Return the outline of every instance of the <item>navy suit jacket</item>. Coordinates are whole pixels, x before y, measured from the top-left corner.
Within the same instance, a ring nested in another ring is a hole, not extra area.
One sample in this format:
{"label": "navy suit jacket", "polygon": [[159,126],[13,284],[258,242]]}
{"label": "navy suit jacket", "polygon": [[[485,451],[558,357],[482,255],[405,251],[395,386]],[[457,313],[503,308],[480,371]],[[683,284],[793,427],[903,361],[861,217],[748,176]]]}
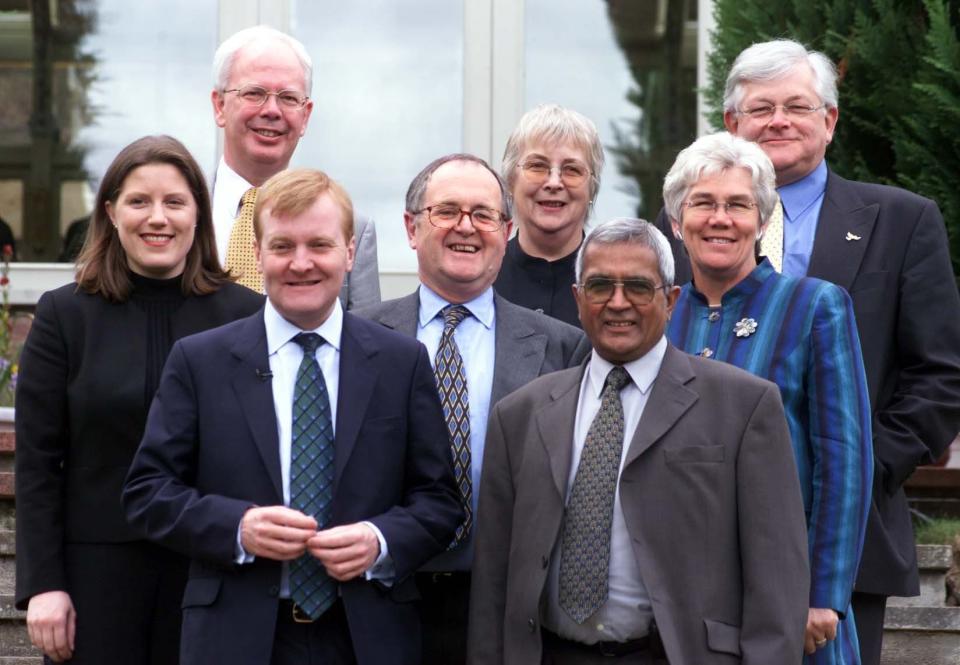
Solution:
{"label": "navy suit jacket", "polygon": [[[919,593],[915,546],[907,503],[902,485],[917,466],[939,458],[960,429],[960,298],[951,265],[947,235],[941,214],[935,202],[898,188],[846,180],[830,170],[807,275],[836,283],[850,292],[860,338],[872,409],[875,465],[873,497],[855,590],[882,595],[911,596]],[[667,217],[662,211],[656,223],[669,237],[677,265],[678,285],[692,278],[686,252],[672,234]]]}
{"label": "navy suit jacket", "polygon": [[[179,341],[172,350],[122,496],[129,521],[151,539],[189,556],[192,562],[184,599],[181,665],[206,665],[213,662],[259,665],[270,661],[282,564],[262,557],[247,565],[235,565],[237,529],[244,512],[252,506],[283,504],[278,436],[271,382],[261,376],[269,368],[263,310],[250,317]],[[339,586],[357,659],[360,665],[419,664],[420,641],[418,616],[411,602],[418,597],[411,573],[450,542],[463,514],[453,479],[447,432],[426,348],[408,337],[345,313],[340,358],[340,378],[335,441],[335,489],[331,525],[368,520],[382,531],[397,573],[392,587],[358,578]]]}

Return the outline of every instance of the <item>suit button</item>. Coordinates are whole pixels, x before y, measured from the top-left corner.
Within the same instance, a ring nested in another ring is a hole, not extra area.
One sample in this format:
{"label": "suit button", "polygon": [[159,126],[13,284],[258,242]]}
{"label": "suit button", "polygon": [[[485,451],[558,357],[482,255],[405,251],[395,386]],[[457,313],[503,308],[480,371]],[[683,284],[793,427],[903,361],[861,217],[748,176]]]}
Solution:
{"label": "suit button", "polygon": [[531,633],[536,632],[536,624],[535,620],[532,618],[528,620],[528,627]]}
{"label": "suit button", "polygon": [[548,567],[549,561],[547,556],[542,556],[542,568],[545,569]]}
{"label": "suit button", "polygon": [[272,597],[278,597],[280,590],[279,586],[277,585],[272,585],[268,590],[268,594]]}

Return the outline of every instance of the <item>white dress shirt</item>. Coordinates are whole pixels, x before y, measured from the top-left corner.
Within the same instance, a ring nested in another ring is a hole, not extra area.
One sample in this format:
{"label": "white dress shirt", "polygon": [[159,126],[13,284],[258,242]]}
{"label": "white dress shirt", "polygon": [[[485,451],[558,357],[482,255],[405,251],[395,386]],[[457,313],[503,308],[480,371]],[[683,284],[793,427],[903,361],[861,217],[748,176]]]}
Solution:
{"label": "white dress shirt", "polygon": [[[559,571],[563,538],[558,537],[553,549],[547,581],[547,596],[542,623],[547,629],[567,639],[587,644],[603,641],[624,641],[645,636],[652,614],[649,596],[641,576],[621,507],[618,478],[611,525],[608,600],[582,624],[578,624],[559,606]],[[624,415],[624,439],[621,456],[620,471],[641,418],[651,389],[659,371],[667,346],[666,338],[662,336],[655,346],[641,358],[623,365],[632,379],[620,392]],[[581,384],[574,432],[573,451],[565,501],[569,501],[588,431],[601,405],[601,396],[607,376],[614,366],[593,351]]]}
{"label": "white dress shirt", "polygon": [[[495,311],[492,287],[488,289],[476,298],[462,304],[470,311],[471,316],[464,318],[454,331],[454,339],[460,351],[466,376],[469,408],[471,463],[473,526],[467,540],[455,550],[442,553],[426,564],[424,571],[467,571],[471,569],[475,534],[478,522],[477,504],[479,493],[485,437],[492,390],[495,359]],[[435,359],[444,326],[441,310],[450,303],[422,284],[419,292],[420,308],[416,338],[427,347],[431,363],[435,368]]]}
{"label": "white dress shirt", "polygon": [[[332,312],[320,326],[311,331],[305,331],[283,318],[268,299],[265,304],[264,312],[269,368],[272,375],[271,385],[276,415],[284,506],[290,505],[290,471],[292,436],[292,410],[297,373],[305,351],[294,339],[301,332],[315,332],[325,340],[314,353],[323,375],[328,394],[334,439],[336,434],[336,419],[339,387],[341,335],[344,315],[339,299],[335,300]],[[393,568],[384,535],[373,523],[363,522],[375,532],[380,544],[380,553],[374,564],[365,574],[366,578],[392,582]],[[280,597],[289,597],[289,564],[283,562]],[[239,563],[251,563],[255,558],[239,547]]]}
{"label": "white dress shirt", "polygon": [[230,167],[226,163],[221,156],[214,178],[212,194],[212,213],[216,244],[218,255],[222,265],[226,265],[227,251],[230,235],[241,205],[243,196],[252,185]]}

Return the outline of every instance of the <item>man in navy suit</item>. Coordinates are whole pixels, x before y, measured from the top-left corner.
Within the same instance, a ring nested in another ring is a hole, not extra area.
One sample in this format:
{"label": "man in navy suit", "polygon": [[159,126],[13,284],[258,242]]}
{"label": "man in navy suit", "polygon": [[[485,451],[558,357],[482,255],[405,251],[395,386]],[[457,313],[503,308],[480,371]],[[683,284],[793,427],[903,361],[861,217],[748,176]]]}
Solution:
{"label": "man in navy suit", "polygon": [[251,317],[177,342],[172,350],[123,497],[129,521],[150,538],[192,557],[190,577],[183,596],[182,665],[336,663],[417,665],[420,661],[420,633],[413,571],[449,544],[463,516],[452,472],[446,428],[427,351],[415,340],[344,312],[336,296],[353,259],[352,207],[346,192],[320,171],[300,170],[277,174],[262,187],[255,212],[256,254],[268,299],[263,310]]}
{"label": "man in navy suit", "polygon": [[[733,134],[757,142],[774,164],[783,211],[782,242],[764,251],[775,265],[780,258],[784,274],[822,278],[846,288],[853,301],[873,412],[874,486],[863,551],[852,600],[863,665],[879,664],[887,596],[918,596],[919,584],[914,538],[903,484],[918,465],[934,461],[945,451],[960,429],[960,302],[950,260],[945,224],[935,202],[899,188],[846,180],[832,171],[824,158],[839,116],[836,68],[825,56],[789,39],[751,45],[738,56],[727,77],[724,101],[724,125]],[[690,267],[678,237],[671,243],[677,263],[677,284],[690,280]],[[811,610],[810,623],[819,632],[838,621],[834,608]],[[669,238],[674,236],[663,213],[657,223]]]}

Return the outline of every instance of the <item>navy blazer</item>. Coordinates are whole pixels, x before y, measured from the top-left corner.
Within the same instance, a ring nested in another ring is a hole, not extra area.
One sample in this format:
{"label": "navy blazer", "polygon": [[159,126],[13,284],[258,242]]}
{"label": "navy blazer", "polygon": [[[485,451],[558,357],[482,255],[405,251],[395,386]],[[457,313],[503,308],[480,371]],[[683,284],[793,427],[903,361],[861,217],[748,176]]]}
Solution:
{"label": "navy blazer", "polygon": [[[940,457],[960,430],[960,298],[952,268],[944,221],[935,202],[899,188],[847,180],[829,171],[807,275],[836,283],[850,292],[861,343],[873,417],[872,427],[875,465],[873,497],[855,591],[883,595],[911,596],[920,593],[912,526],[902,484],[918,466]],[[669,237],[677,265],[677,284],[691,280],[690,264],[682,245],[674,238],[666,215],[662,211],[656,223]]]}
{"label": "navy blazer", "polygon": [[[269,368],[263,311],[248,318],[180,341],[173,347],[147,423],[144,439],[133,463],[123,495],[129,521],[150,538],[192,558],[184,600],[181,665],[204,665],[215,662],[257,665],[269,662],[273,641],[282,564],[262,557],[247,565],[235,565],[237,529],[244,512],[254,505],[283,504],[278,437],[271,384],[261,376]],[[335,492],[332,510],[333,526],[368,520],[382,531],[397,572],[392,587],[358,578],[339,586],[358,663],[418,665],[420,654],[419,618],[411,602],[418,596],[410,574],[449,543],[463,514],[453,478],[447,432],[426,349],[416,341],[345,312],[340,357],[340,378],[335,441]]]}

